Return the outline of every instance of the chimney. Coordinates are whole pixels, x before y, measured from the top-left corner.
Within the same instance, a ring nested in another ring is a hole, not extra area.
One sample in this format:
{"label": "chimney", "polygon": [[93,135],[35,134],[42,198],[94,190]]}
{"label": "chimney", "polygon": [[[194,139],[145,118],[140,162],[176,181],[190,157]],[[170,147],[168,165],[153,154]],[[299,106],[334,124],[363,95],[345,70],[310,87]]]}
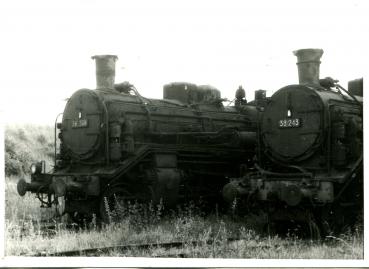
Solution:
{"label": "chimney", "polygon": [[299,78],[299,84],[318,84],[319,86],[319,77],[320,59],[323,53],[323,49],[301,49],[293,52],[296,57],[297,55],[297,62]]}
{"label": "chimney", "polygon": [[101,88],[105,88],[114,89],[115,73],[115,63],[118,58],[116,55],[96,55],[91,57],[96,61],[96,87],[97,89]]}

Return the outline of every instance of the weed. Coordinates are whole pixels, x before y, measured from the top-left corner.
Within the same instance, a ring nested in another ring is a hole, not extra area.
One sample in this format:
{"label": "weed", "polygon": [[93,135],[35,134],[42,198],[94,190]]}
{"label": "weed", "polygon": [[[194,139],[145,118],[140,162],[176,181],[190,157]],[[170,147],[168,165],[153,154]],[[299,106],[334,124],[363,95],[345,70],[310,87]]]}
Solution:
{"label": "weed", "polygon": [[[53,149],[53,129],[49,127],[41,128],[29,126],[15,126],[6,128],[5,141],[5,167],[7,176],[5,187],[5,255],[9,256],[32,255],[39,253],[49,254],[54,252],[128,244],[136,244],[180,241],[187,242],[182,248],[166,250],[162,249],[130,250],[123,253],[113,251],[107,254],[113,256],[131,256],[148,257],[164,255],[177,255],[184,254],[188,257],[199,258],[230,258],[311,259],[363,259],[363,239],[362,226],[358,225],[355,229],[329,241],[311,243],[292,236],[283,239],[276,236],[263,236],[260,232],[266,221],[265,216],[260,215],[237,216],[237,214],[222,215],[215,204],[215,214],[205,215],[201,209],[193,203],[189,203],[180,207],[174,211],[164,208],[163,203],[143,205],[134,201],[123,203],[116,201],[116,206],[113,210],[105,198],[105,208],[110,221],[106,224],[99,226],[96,216],[92,217],[91,223],[84,223],[84,229],[74,230],[66,229],[66,225],[55,219],[53,209],[41,208],[39,203],[33,194],[27,193],[23,198],[18,195],[16,189],[16,182],[22,174],[28,181],[27,172],[28,166],[31,162],[45,159],[50,165],[52,161]],[[56,229],[49,235],[45,235],[41,224],[47,220],[56,225]],[[239,206],[236,201],[230,210],[235,213]],[[227,242],[227,238],[240,238],[232,243]],[[200,241],[195,246],[192,241]],[[210,240],[212,244],[204,244]]]}

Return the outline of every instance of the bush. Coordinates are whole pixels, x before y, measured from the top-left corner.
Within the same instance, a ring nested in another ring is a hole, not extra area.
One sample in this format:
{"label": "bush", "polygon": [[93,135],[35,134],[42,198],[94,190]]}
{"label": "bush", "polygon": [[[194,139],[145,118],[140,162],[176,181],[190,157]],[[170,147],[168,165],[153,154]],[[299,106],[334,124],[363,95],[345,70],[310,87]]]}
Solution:
{"label": "bush", "polygon": [[31,163],[42,160],[46,161],[48,167],[50,167],[54,155],[53,128],[48,126],[40,126],[27,125],[23,126],[6,126],[5,131],[5,172],[6,176],[22,176],[25,174],[29,174],[29,168]]}

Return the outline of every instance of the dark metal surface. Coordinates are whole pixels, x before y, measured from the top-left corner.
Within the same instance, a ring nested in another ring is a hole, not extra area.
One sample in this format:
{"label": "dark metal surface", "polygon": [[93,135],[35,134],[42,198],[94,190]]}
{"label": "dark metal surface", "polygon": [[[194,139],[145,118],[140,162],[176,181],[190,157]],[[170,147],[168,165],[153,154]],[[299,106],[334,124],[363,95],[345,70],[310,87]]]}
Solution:
{"label": "dark metal surface", "polygon": [[115,73],[115,63],[118,58],[116,55],[96,55],[92,57],[96,62],[96,82],[97,86],[96,87],[97,89],[102,88],[114,90]]}
{"label": "dark metal surface", "polygon": [[[61,130],[63,146],[73,155],[71,157],[82,159],[90,158],[101,146],[103,142],[102,138],[102,134],[105,130],[101,128],[104,122],[103,113],[103,106],[95,91],[83,89],[74,93],[68,101],[64,110]],[[73,121],[82,120],[82,119],[87,122],[87,126],[78,128],[73,125]]]}
{"label": "dark metal surface", "polygon": [[348,91],[354,95],[363,97],[363,78],[361,78],[359,79],[352,80],[348,82]]}
{"label": "dark metal surface", "polygon": [[[272,156],[282,161],[293,161],[305,159],[315,152],[313,150],[318,148],[322,142],[322,131],[325,127],[324,123],[323,104],[318,94],[314,90],[302,85],[293,85],[282,88],[272,96],[269,105],[265,107],[265,110],[261,127],[262,129],[262,135],[265,144]],[[281,128],[279,122],[285,119],[299,119],[300,125],[296,128]]]}
{"label": "dark metal surface", "polygon": [[323,54],[323,49],[301,49],[293,52],[296,57],[297,55],[297,61],[299,80],[299,84],[314,84],[319,85],[319,77],[320,63],[320,59]]}

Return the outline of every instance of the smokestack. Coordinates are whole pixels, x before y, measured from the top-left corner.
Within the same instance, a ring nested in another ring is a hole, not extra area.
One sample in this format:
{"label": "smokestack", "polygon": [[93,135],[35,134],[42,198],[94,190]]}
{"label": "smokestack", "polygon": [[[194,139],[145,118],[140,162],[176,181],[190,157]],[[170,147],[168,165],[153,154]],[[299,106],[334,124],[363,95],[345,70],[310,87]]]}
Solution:
{"label": "smokestack", "polygon": [[115,63],[118,58],[116,55],[96,55],[91,57],[96,61],[96,82],[97,86],[96,87],[97,89],[101,88],[105,88],[114,89],[115,73]]}
{"label": "smokestack", "polygon": [[293,52],[296,57],[297,55],[297,62],[299,78],[299,83],[302,84],[319,84],[320,59],[323,53],[323,49],[301,49]]}

